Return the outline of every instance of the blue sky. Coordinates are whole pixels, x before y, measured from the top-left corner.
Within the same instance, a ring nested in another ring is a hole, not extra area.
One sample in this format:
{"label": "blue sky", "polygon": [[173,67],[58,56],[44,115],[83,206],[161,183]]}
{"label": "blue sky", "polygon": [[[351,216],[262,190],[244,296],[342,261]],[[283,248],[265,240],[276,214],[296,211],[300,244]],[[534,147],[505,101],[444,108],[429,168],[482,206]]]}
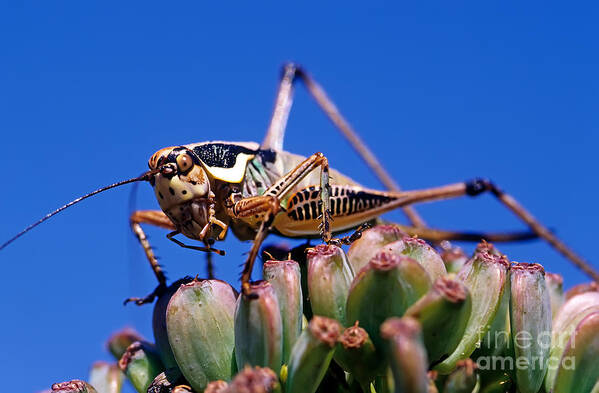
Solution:
{"label": "blue sky", "polygon": [[[280,65],[287,60],[300,61],[319,81],[404,189],[441,185],[480,176],[489,177],[518,199],[573,247],[598,266],[595,225],[598,220],[596,172],[599,116],[597,6],[554,2],[436,2],[402,5],[322,2],[290,6],[275,2],[229,4],[218,8],[183,2],[168,5],[149,2],[90,3],[67,1],[58,3],[34,2],[0,6],[0,126],[3,152],[0,241],[7,238],[40,216],[87,191],[144,172],[148,157],[161,147],[208,140],[261,140],[270,116]],[[109,358],[102,344],[111,331],[130,324],[150,338],[150,307],[121,306],[123,298],[147,293],[156,285],[127,226],[129,186],[90,199],[48,222],[0,253],[3,280],[0,302],[4,315],[0,336],[5,338],[0,356],[0,378],[17,382],[23,391],[38,391],[56,381],[85,377],[92,361]],[[370,187],[381,187],[300,87],[290,119],[286,149],[305,155],[322,150],[333,166]],[[438,227],[472,229],[522,229],[522,225],[487,195],[475,200],[456,200],[418,207],[428,222]],[[514,260],[543,263],[547,270],[563,273],[567,287],[586,280],[566,260],[540,241],[500,247]],[[172,279],[203,272],[203,256],[169,243],[161,230],[148,230]],[[223,245],[229,256],[216,259],[218,276],[236,283],[243,254],[251,245],[229,238]],[[150,187],[139,186],[138,208],[157,208]],[[398,212],[388,218],[404,220]]]}

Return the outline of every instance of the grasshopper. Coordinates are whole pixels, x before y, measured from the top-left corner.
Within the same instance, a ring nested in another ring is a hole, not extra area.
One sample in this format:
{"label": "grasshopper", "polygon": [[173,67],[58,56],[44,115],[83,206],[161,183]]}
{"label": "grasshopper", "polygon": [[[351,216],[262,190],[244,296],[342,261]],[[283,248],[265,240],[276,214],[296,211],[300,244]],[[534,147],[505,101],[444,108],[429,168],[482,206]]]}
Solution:
{"label": "grasshopper", "polygon": [[[0,250],[22,235],[59,212],[87,198],[112,188],[130,183],[144,181],[152,186],[161,210],[144,210],[132,212],[130,224],[158,281],[158,287],[146,297],[126,299],[139,304],[149,303],[166,288],[166,278],[141,225],[150,224],[169,230],[167,238],[184,248],[224,255],[224,251],[212,247],[216,241],[224,239],[229,229],[239,240],[254,240],[241,274],[241,288],[244,295],[252,297],[250,282],[252,267],[267,234],[273,233],[292,238],[321,238],[324,243],[346,244],[359,235],[362,225],[391,210],[402,208],[413,226],[404,226],[406,232],[434,241],[446,239],[505,241],[520,240],[537,236],[545,240],[595,280],[599,282],[599,275],[584,259],[577,255],[515,200],[489,180],[479,179],[420,190],[401,191],[342,115],[320,85],[300,67],[291,63],[284,66],[269,127],[262,143],[214,141],[162,148],[151,156],[148,163],[149,170],[140,176],[104,187],[78,198],[47,215],[1,245]],[[282,144],[293,99],[295,81],[301,81],[315,100],[389,190],[370,190],[330,167],[326,157],[318,152],[306,157],[285,151]],[[429,229],[413,208],[412,204],[466,196],[476,196],[487,192],[491,193],[530,228],[530,232],[500,233],[467,233]],[[180,234],[199,243],[192,246],[174,237]],[[353,236],[338,238],[333,236],[357,228]],[[211,259],[207,258],[209,275],[212,275]]]}

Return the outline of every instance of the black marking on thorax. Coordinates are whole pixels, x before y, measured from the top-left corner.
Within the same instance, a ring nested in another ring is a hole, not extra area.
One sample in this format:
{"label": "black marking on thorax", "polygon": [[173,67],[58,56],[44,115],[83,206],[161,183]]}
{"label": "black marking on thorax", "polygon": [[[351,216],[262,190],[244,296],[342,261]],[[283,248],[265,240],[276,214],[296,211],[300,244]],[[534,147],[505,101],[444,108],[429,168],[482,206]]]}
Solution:
{"label": "black marking on thorax", "polygon": [[220,143],[208,143],[197,146],[193,148],[194,153],[209,167],[222,168],[234,168],[237,158],[240,153],[244,153],[250,155],[259,153],[258,151],[250,149],[240,145]]}

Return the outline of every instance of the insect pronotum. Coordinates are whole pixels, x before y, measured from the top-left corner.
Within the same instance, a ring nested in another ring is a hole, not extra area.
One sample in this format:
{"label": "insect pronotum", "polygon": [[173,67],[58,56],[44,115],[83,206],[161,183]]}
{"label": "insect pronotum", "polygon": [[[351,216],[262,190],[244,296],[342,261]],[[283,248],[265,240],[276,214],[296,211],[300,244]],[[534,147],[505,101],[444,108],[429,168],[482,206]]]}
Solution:
{"label": "insect pronotum", "polygon": [[[270,124],[262,143],[214,141],[162,148],[152,155],[148,162],[149,170],[140,176],[104,187],[78,198],[54,211],[29,226],[0,246],[0,250],[33,228],[63,210],[85,199],[109,189],[133,182],[148,182],[153,188],[161,210],[135,211],[130,217],[131,228],[139,241],[158,281],[158,287],[145,298],[130,298],[138,304],[150,302],[166,287],[166,279],[140,224],[149,224],[168,229],[167,237],[179,246],[209,253],[225,254],[213,246],[215,241],[224,239],[229,229],[240,240],[254,240],[241,276],[243,294],[251,296],[249,283],[253,264],[265,237],[272,232],[288,237],[304,238],[319,237],[326,243],[344,243],[346,238],[335,239],[333,235],[358,227],[393,209],[402,208],[413,226],[403,228],[410,233],[434,241],[446,239],[505,241],[519,240],[537,236],[542,238],[596,281],[599,275],[583,258],[577,255],[514,199],[488,180],[479,179],[420,190],[402,191],[343,117],[321,87],[301,68],[293,64],[286,64],[283,71]],[[344,175],[330,168],[326,157],[319,151],[306,158],[283,150],[283,141],[288,117],[292,104],[295,81],[302,81],[310,94],[388,189],[376,190],[366,188]],[[411,206],[415,203],[475,195],[489,192],[529,227],[531,232],[517,233],[465,233],[430,229]],[[190,245],[174,237],[180,234],[198,243]]]}

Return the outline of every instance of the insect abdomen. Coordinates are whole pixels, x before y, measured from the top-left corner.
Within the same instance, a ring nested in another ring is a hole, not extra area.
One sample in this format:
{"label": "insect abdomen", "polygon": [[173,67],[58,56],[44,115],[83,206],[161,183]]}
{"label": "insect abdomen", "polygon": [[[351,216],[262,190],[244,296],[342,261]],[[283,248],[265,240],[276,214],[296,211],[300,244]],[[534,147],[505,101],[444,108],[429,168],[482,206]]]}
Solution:
{"label": "insect abdomen", "polygon": [[[337,185],[331,185],[331,215],[335,217],[349,216],[380,208],[396,198],[381,193],[377,193],[365,190],[359,187],[352,187]],[[287,214],[291,219],[296,221],[311,220],[317,219],[322,213],[322,207],[320,203],[319,186],[310,186],[295,193],[290,199],[287,208]]]}

